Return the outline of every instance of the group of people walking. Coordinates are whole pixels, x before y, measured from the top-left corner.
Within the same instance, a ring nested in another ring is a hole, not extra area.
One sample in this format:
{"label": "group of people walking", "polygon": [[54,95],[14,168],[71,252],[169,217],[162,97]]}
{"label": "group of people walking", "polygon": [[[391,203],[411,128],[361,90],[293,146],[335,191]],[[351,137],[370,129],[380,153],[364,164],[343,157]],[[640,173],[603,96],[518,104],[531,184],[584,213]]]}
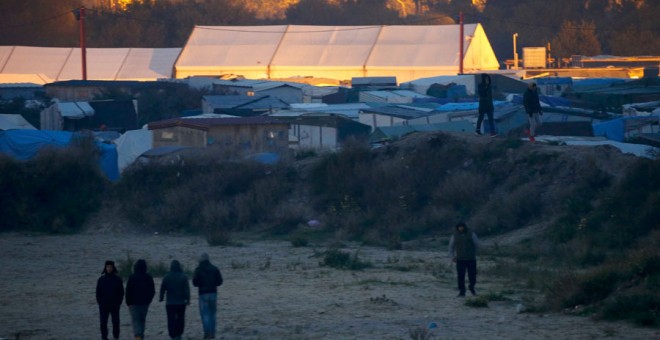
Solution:
{"label": "group of people walking", "polygon": [[[497,133],[494,122],[494,108],[492,94],[491,76],[487,74],[481,74],[481,81],[478,86],[477,90],[479,98],[478,111],[478,115],[475,133],[477,135],[482,135],[481,128],[485,117],[488,117],[488,130],[491,136],[497,136]],[[527,132],[530,141],[534,142],[537,130],[542,124],[541,118],[543,114],[540,103],[537,86],[535,82],[530,82],[523,95],[523,105],[528,116],[529,124],[529,128]]]}
{"label": "group of people walking", "polygon": [[[112,334],[114,339],[118,339],[120,332],[120,320],[119,311],[125,295],[125,300],[130,312],[134,335],[136,340],[144,339],[146,319],[149,307],[155,295],[155,286],[153,278],[147,271],[146,260],[140,259],[134,264],[133,273],[128,279],[125,291],[122,279],[117,274],[117,270],[113,261],[106,261],[102,276],[98,279],[96,289],[96,298],[99,308],[101,336],[103,340],[108,340],[108,318],[112,319]],[[190,288],[188,278],[184,272],[179,261],[173,260],[170,265],[170,270],[162,280],[159,295],[159,302],[165,301],[167,316],[168,334],[173,339],[180,339],[184,331],[186,306],[190,304]],[[210,262],[208,254],[204,253],[200,257],[199,263],[194,272],[192,281],[194,286],[198,287],[199,299],[199,308],[204,334],[204,339],[215,339],[215,331],[217,304],[217,288],[224,282],[220,270]]]}

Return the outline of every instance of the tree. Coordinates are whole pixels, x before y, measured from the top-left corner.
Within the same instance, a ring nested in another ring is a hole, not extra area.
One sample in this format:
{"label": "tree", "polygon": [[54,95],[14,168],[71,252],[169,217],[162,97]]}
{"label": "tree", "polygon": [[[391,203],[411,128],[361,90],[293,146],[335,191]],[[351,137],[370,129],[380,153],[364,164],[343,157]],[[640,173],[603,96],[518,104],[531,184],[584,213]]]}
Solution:
{"label": "tree", "polygon": [[552,39],[552,45],[556,55],[559,57],[569,57],[574,54],[591,56],[601,54],[601,45],[596,34],[596,28],[594,22],[588,22],[583,20],[579,23],[571,21],[564,21],[559,32],[556,37]]}
{"label": "tree", "polygon": [[650,27],[646,28],[632,25],[624,29],[613,33],[609,41],[611,54],[624,56],[655,55],[660,55],[660,41],[654,31]]}
{"label": "tree", "polygon": [[0,5],[0,45],[66,46],[75,46],[79,40],[78,24],[73,14],[76,5],[67,0],[33,0],[29,1],[19,0],[1,0]]}

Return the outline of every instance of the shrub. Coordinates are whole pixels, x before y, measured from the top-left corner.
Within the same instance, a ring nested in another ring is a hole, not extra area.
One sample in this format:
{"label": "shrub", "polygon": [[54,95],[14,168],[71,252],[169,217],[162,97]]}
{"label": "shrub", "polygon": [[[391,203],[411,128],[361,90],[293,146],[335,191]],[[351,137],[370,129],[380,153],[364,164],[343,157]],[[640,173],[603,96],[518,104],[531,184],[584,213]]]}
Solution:
{"label": "shrub", "polygon": [[77,231],[82,227],[87,217],[98,209],[107,183],[101,172],[98,162],[100,152],[91,138],[73,139],[70,146],[62,149],[48,148],[41,151],[34,159],[26,161],[18,161],[5,157],[0,157],[0,180],[3,202],[1,208],[3,222],[0,231],[13,230],[25,230],[56,233],[65,233]]}
{"label": "shrub", "polygon": [[483,308],[488,307],[488,300],[486,296],[479,296],[475,297],[467,298],[465,302],[465,305],[471,307],[476,307]]}
{"label": "shrub", "polygon": [[361,261],[358,257],[359,250],[355,252],[352,257],[349,253],[341,251],[338,249],[330,249],[325,252],[322,264],[321,265],[339,269],[360,270],[366,268],[371,267],[371,264],[366,262]]}
{"label": "shrub", "polygon": [[639,325],[644,326],[656,326],[660,325],[660,298],[656,291],[648,290],[650,291],[632,292],[619,295],[605,301],[601,311],[596,315],[600,318],[608,320],[630,320]]}
{"label": "shrub", "polygon": [[[118,269],[118,275],[126,281],[133,273],[133,269],[134,265],[137,260],[133,258],[129,253],[125,259],[121,259],[117,262],[116,266]],[[164,277],[169,271],[169,266],[162,262],[153,263],[149,260],[145,260],[147,264],[147,272],[153,277]]]}

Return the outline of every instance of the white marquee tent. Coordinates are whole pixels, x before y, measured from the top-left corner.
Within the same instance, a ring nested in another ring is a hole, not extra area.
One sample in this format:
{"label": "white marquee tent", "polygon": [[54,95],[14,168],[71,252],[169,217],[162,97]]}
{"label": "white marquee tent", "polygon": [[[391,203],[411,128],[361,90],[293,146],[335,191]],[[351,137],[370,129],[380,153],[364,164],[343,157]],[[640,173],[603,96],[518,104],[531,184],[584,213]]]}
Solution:
{"label": "white marquee tent", "polygon": [[[86,48],[87,70],[87,80],[136,80],[141,81],[156,80],[160,78],[171,78],[173,66],[181,50],[180,48]],[[24,82],[27,75],[31,75],[32,83],[44,84],[49,82],[82,79],[82,58],[80,48],[62,48],[15,46],[0,46],[0,78],[3,83],[15,83]],[[44,82],[38,82],[40,78]]]}
{"label": "white marquee tent", "polygon": [[[196,26],[183,49],[175,65],[175,78],[185,78],[191,76],[218,76],[228,74],[242,75],[247,78],[262,79],[312,76],[344,80],[354,77],[383,76],[396,76],[399,83],[419,78],[443,75],[456,75],[459,71],[459,25],[405,26],[311,26],[281,25],[277,26]],[[464,72],[499,69],[499,64],[481,24],[469,24],[464,26]]]}

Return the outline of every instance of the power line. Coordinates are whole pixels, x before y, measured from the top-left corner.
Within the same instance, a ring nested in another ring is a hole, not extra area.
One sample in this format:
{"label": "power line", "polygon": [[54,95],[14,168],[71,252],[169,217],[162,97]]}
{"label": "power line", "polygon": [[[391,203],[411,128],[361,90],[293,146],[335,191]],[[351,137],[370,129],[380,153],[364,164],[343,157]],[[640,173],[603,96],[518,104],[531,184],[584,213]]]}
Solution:
{"label": "power line", "polygon": [[53,20],[57,19],[64,16],[69,15],[73,12],[72,11],[68,11],[63,13],[59,14],[46,18],[35,21],[30,22],[21,24],[2,26],[0,26],[0,30],[6,30],[24,27],[32,26],[44,23]]}

